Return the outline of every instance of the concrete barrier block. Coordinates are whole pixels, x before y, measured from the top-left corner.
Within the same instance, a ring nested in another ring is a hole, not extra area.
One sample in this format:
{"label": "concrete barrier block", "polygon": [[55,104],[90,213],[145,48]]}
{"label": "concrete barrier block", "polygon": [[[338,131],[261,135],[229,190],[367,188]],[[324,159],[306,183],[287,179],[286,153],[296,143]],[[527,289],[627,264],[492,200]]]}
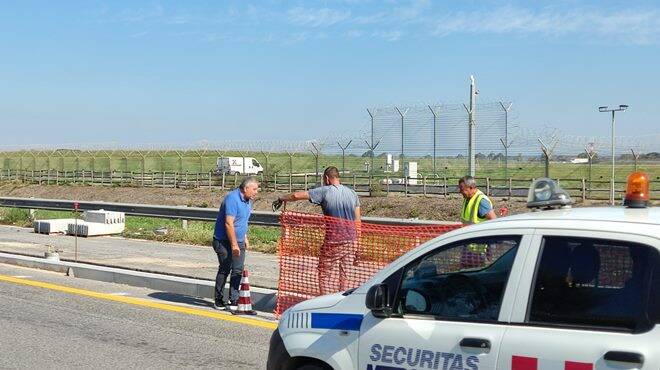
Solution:
{"label": "concrete barrier block", "polygon": [[87,222],[99,223],[104,224],[125,224],[125,214],[122,212],[106,211],[102,209],[100,210],[93,210],[85,211],[84,216],[84,220]]}
{"label": "concrete barrier block", "polygon": [[82,221],[78,221],[78,224],[73,223],[69,223],[67,229],[67,233],[70,235],[76,235],[86,237],[92,236],[109,235],[121,234],[125,228],[125,223],[119,223],[109,224],[92,222]]}
{"label": "concrete barrier block", "polygon": [[75,219],[54,219],[50,220],[39,220],[33,221],[33,227],[35,233],[47,234],[60,233],[67,233],[68,229],[68,225],[75,222]]}

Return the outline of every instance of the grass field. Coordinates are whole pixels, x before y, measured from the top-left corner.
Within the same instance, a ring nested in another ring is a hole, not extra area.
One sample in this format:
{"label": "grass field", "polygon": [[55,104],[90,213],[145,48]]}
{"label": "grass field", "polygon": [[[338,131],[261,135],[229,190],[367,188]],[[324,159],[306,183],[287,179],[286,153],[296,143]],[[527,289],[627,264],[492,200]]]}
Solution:
{"label": "grass field", "polygon": [[[143,152],[129,151],[84,151],[62,150],[47,152],[24,151],[20,152],[0,152],[0,171],[15,170],[39,171],[49,169],[63,171],[73,171],[77,170],[98,171],[152,172],[207,173],[215,167],[217,156],[241,156],[241,153],[213,151],[189,151],[181,152],[147,151]],[[265,174],[316,173],[316,158],[310,153],[296,153],[291,157],[285,153],[270,153],[266,155],[259,153],[249,152],[242,155],[256,158],[265,169]],[[544,164],[539,158],[535,160],[527,158],[508,158],[508,177],[516,179],[528,179],[544,176]],[[453,178],[463,176],[467,171],[467,158],[438,157],[436,161],[436,176]],[[554,178],[589,178],[589,165],[551,162],[550,167],[550,175]],[[505,160],[484,158],[477,158],[476,171],[478,177],[505,178]],[[360,175],[368,174],[367,167],[372,158],[353,155],[345,155],[345,170]],[[591,180],[610,180],[611,168],[606,159],[593,164],[591,174]],[[418,173],[423,176],[430,176],[434,175],[432,158],[427,156],[418,158],[409,157],[405,161],[418,161]],[[641,170],[647,171],[654,182],[660,180],[660,162],[643,161],[637,166]],[[319,171],[330,164],[342,168],[342,155],[321,155],[318,161]],[[615,178],[623,181],[634,168],[634,162],[629,161],[618,161]],[[382,174],[385,167],[385,157],[374,157],[374,174]]]}
{"label": "grass field", "polygon": [[[188,221],[188,229],[183,229],[181,220],[126,216],[126,228],[122,236],[130,238],[207,246],[211,246],[214,228],[214,222],[194,221]],[[276,253],[280,232],[279,227],[250,226],[248,235],[253,250],[268,253]],[[0,208],[0,224],[27,227],[31,227],[32,223],[28,209],[6,208]],[[57,211],[35,210],[34,219],[75,218],[73,212]],[[163,227],[167,228],[169,232],[165,236],[155,235],[154,230]]]}

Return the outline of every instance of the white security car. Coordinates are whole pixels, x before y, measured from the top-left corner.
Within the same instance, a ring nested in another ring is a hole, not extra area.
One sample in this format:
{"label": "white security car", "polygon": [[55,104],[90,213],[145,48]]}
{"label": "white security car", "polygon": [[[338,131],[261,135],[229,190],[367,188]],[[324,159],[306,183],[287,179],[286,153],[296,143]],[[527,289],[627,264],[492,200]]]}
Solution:
{"label": "white security car", "polygon": [[[304,301],[286,311],[271,339],[268,369],[363,369],[367,370],[424,369],[444,370],[511,369],[517,370],[538,369],[660,369],[660,208],[602,207],[549,210],[507,217],[463,228],[443,235],[405,254],[357,289]],[[554,193],[540,200],[563,199],[553,186],[535,184],[532,190],[537,196],[550,189]],[[626,204],[642,207],[647,203],[632,191]]]}

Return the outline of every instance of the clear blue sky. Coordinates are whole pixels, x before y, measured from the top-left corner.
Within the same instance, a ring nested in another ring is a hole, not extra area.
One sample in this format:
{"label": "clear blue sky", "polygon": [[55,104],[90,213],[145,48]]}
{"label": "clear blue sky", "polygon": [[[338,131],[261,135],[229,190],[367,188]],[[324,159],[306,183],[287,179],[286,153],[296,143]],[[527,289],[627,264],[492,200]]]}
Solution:
{"label": "clear blue sky", "polygon": [[596,111],[598,105],[630,104],[630,110],[619,117],[621,134],[642,135],[659,133],[660,37],[660,5],[654,1],[548,1],[544,2],[446,1],[344,1],[146,1],[4,1],[0,18],[0,145],[119,142],[123,144],[144,143],[193,143],[200,140],[291,139],[316,138],[331,132],[356,131],[368,123],[365,107],[433,102],[456,103],[468,102],[468,74],[475,74],[482,101],[513,100],[518,124],[528,127],[550,125],[572,135],[609,136],[609,117]]}

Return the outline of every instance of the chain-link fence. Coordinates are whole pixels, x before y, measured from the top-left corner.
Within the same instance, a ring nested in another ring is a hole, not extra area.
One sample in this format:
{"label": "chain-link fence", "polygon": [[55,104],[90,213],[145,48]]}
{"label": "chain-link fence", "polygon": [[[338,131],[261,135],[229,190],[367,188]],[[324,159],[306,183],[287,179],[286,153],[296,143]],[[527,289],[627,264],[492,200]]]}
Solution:
{"label": "chain-link fence", "polygon": [[[346,135],[330,135],[325,138],[305,141],[244,141],[202,142],[187,146],[137,145],[127,148],[112,144],[90,146],[74,145],[55,147],[0,147],[0,180],[28,179],[33,182],[94,182],[99,181],[139,184],[190,184],[192,179],[201,184],[223,182],[218,171],[218,159],[225,157],[253,158],[263,168],[262,175],[266,183],[275,183],[290,188],[305,188],[319,182],[319,173],[328,165],[338,166],[349,182],[365,185],[369,191],[410,186],[411,193],[418,184],[445,187],[453,185],[453,180],[468,173],[468,114],[466,106],[455,104],[371,108],[365,111],[362,129]],[[611,159],[611,138],[585,137],[567,135],[548,127],[532,129],[522,127],[510,102],[478,103],[475,110],[475,174],[484,184],[496,188],[511,189],[519,182],[528,183],[531,179],[549,175],[581,189],[583,179],[588,190],[601,191],[609,189],[612,170]],[[622,186],[627,174],[636,169],[647,171],[655,185],[660,179],[660,134],[645,136],[616,138],[615,179]],[[170,177],[177,180],[162,180]]]}

